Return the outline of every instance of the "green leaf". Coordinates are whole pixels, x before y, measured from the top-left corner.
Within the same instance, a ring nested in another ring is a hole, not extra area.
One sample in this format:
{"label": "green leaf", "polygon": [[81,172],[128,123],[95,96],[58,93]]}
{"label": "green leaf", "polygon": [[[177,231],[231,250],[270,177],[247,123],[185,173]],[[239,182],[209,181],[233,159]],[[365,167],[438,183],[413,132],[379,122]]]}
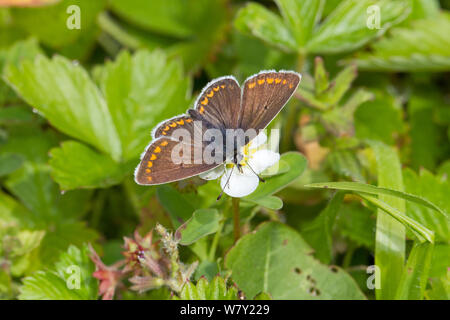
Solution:
{"label": "green leaf", "polygon": [[152,128],[165,119],[185,112],[191,102],[190,91],[191,87],[190,79],[183,76],[183,69],[180,63],[169,60],[163,51],[156,50],[152,52],[143,50],[136,52],[132,57],[126,50],[118,56],[114,62],[107,63],[101,70],[101,87],[108,105],[113,120],[118,132],[122,147],[123,159],[128,160],[138,158],[150,141],[150,132]]}
{"label": "green leaf", "polygon": [[186,221],[190,219],[195,209],[192,203],[185,198],[182,194],[169,185],[163,185],[158,187],[156,194],[159,201],[164,208],[169,214],[173,225],[176,229]]}
{"label": "green leaf", "polygon": [[[21,8],[15,8],[11,10],[11,19],[13,19],[15,26],[38,38],[43,43],[53,48],[58,49],[62,47],[72,46],[77,44],[77,42],[82,42],[85,35],[90,34],[92,29],[96,29],[96,18],[98,13],[104,8],[106,1],[102,0],[93,1],[89,0],[63,0],[51,5],[29,8],[25,7]],[[67,26],[68,20],[75,12],[67,12],[70,5],[76,5],[80,10],[80,29],[69,29]],[[96,38],[92,37],[89,42],[84,43],[83,53],[89,50]]]}
{"label": "green leaf", "polygon": [[17,277],[21,276],[26,273],[30,271],[30,268],[33,268],[33,262],[36,262],[36,253],[37,249],[40,245],[43,238],[45,234],[45,231],[39,230],[22,230],[18,232],[17,237],[13,237],[17,240],[17,246],[14,246],[8,253],[8,259],[11,263],[11,274]]}
{"label": "green leaf", "polygon": [[37,271],[31,276],[24,279],[20,291],[19,299],[24,300],[85,300],[97,298],[97,284],[95,279],[91,276],[94,270],[94,266],[88,255],[88,250],[87,246],[83,246],[81,250],[74,246],[70,246],[65,253],[61,254],[59,260],[52,269]]}
{"label": "green leaf", "polygon": [[169,3],[160,3],[156,1],[132,0],[126,3],[119,0],[112,0],[111,5],[113,12],[131,24],[123,24],[119,25],[105,14],[100,16],[99,23],[102,29],[124,45],[132,49],[145,48],[164,48],[170,57],[181,57],[184,63],[185,68],[193,72],[197,71],[201,67],[216,54],[218,48],[225,39],[225,34],[228,29],[228,2],[224,0],[200,0],[194,1],[174,0]]}
{"label": "green leaf", "polygon": [[308,184],[304,187],[319,188],[327,188],[339,190],[343,190],[355,192],[364,194],[368,194],[381,196],[383,195],[388,196],[392,196],[396,197],[416,203],[433,210],[436,211],[445,218],[447,215],[446,211],[445,211],[425,198],[413,194],[386,188],[355,182],[327,182],[323,183],[318,183]]}
{"label": "green leaf", "polygon": [[336,104],[341,100],[345,93],[349,90],[352,83],[357,76],[357,70],[355,65],[353,65],[345,68],[339,72],[330,84],[327,90],[323,94],[323,100],[327,105],[332,106]]}
{"label": "green leaf", "polygon": [[275,196],[267,196],[265,197],[260,198],[253,200],[246,200],[244,197],[242,201],[246,201],[272,210],[280,210],[283,206],[283,201],[279,198]]}
{"label": "green leaf", "polygon": [[367,139],[378,140],[390,145],[393,145],[396,141],[396,136],[403,132],[402,111],[402,107],[399,101],[395,97],[384,91],[375,91],[375,96],[374,100],[365,102],[355,111],[354,118],[354,125],[356,137],[360,139]]}
{"label": "green leaf", "polygon": [[429,170],[434,170],[441,159],[446,157],[450,146],[444,147],[447,145],[448,139],[441,127],[437,123],[436,119],[440,118],[435,111],[440,107],[450,109],[450,105],[445,100],[440,92],[433,88],[420,86],[419,88],[414,88],[408,104],[408,113],[410,125],[411,151],[410,160],[411,158],[411,167],[416,170],[420,168],[425,168]]}
{"label": "green leaf", "polygon": [[429,242],[427,243],[415,243],[410,253],[401,279],[396,297],[396,299],[403,300],[419,300],[423,299],[424,294],[427,283],[431,263],[434,244]]}
{"label": "green leaf", "polygon": [[21,122],[29,122],[33,118],[31,112],[28,107],[24,106],[8,106],[10,107],[0,108],[0,124],[2,125],[13,124]]}
{"label": "green leaf", "polygon": [[[345,52],[357,49],[377,37],[385,33],[389,28],[405,19],[409,13],[407,1],[397,1],[383,0],[379,1],[373,0],[347,0],[341,2],[339,6],[333,11],[319,27],[307,44],[307,50],[313,53],[336,53]],[[369,17],[366,9],[372,5],[377,5],[380,10],[380,29],[373,28],[369,29],[367,25]]]}
{"label": "green leaf", "polygon": [[121,146],[119,137],[106,103],[100,92],[83,68],[58,55],[51,60],[39,55],[35,62],[24,61],[19,68],[10,65],[5,71],[5,79],[25,101],[44,115],[55,127],[68,135],[86,142],[111,155],[113,159],[117,160],[121,159]]}
{"label": "green leaf", "polygon": [[178,297],[174,295],[174,299],[187,300],[238,300],[238,291],[236,287],[227,287],[225,280],[219,276],[217,276],[210,282],[204,277],[200,278],[196,285],[188,281],[183,287]]}
{"label": "green leaf", "polygon": [[[400,222],[383,210],[388,210],[391,215],[394,211],[399,218],[399,212],[404,212],[405,208],[405,202],[402,198],[393,197],[389,195],[380,195],[378,199],[372,198],[371,202],[378,201],[378,208],[382,202],[386,204],[384,209],[378,209],[377,214],[376,236],[375,257],[375,264],[379,267],[381,272],[380,279],[381,288],[376,290],[376,295],[377,299],[390,299],[394,298],[399,284],[404,265],[405,257],[405,228]],[[378,182],[378,187],[388,187],[395,190],[403,191],[403,181],[401,171],[401,165],[397,153],[394,149],[379,142],[371,142],[370,145],[374,152],[377,164]]]}
{"label": "green leaf", "polygon": [[22,156],[18,154],[10,153],[3,153],[5,154],[0,154],[0,177],[3,176],[7,175],[13,172],[19,168],[20,168],[24,160]]}
{"label": "green leaf", "polygon": [[371,210],[360,203],[354,202],[349,203],[342,203],[337,219],[337,228],[340,234],[355,243],[359,246],[363,246],[371,250],[373,250],[375,246],[375,240],[376,220],[375,220]]}
{"label": "green leaf", "polygon": [[409,217],[419,222],[436,233],[436,240],[450,243],[450,220],[448,214],[450,212],[450,200],[448,195],[450,194],[450,185],[449,181],[433,175],[428,170],[421,170],[418,176],[412,169],[403,169],[403,175],[406,191],[417,195],[434,203],[441,208],[441,211],[447,213],[447,215],[443,214],[436,214],[434,210],[428,206],[417,205],[419,203],[408,202],[406,205],[406,211]]}
{"label": "green leaf", "polygon": [[100,153],[81,143],[74,141],[66,141],[61,144],[61,147],[50,149],[50,159],[49,163],[51,167],[51,174],[54,179],[59,185],[62,190],[69,190],[79,188],[103,188],[120,183],[127,172],[122,167],[107,155]]}
{"label": "green leaf", "polygon": [[401,212],[388,204],[387,203],[376,198],[368,195],[360,194],[362,198],[370,202],[380,209],[389,214],[393,218],[405,226],[410,228],[410,229],[415,235],[421,243],[426,241],[434,243],[434,232],[428,229],[419,223],[405,215],[403,212]]}
{"label": "green leaf", "polygon": [[88,191],[82,190],[72,191],[62,194],[55,183],[51,180],[47,166],[26,163],[22,168],[11,174],[6,182],[6,186],[10,192],[20,199],[27,208],[35,214],[35,223],[39,224],[60,221],[82,216],[86,212],[87,206],[87,202],[92,194]]}
{"label": "green leaf", "polygon": [[450,298],[450,270],[448,270],[446,275],[439,279],[432,279],[431,284],[431,290],[426,291],[426,296],[428,300],[447,300],[447,302]]}
{"label": "green leaf", "polygon": [[340,209],[344,196],[345,192],[337,192],[329,202],[326,208],[322,210],[318,216],[313,220],[304,224],[301,229],[301,233],[310,246],[311,245],[315,252],[315,256],[321,263],[329,264],[332,259],[332,230],[335,222],[336,216]]}
{"label": "green leaf", "polygon": [[311,35],[316,23],[320,20],[322,8],[324,4],[324,0],[308,0],[304,1],[300,0],[275,0],[285,21],[285,23],[290,29],[299,47],[303,47]]}
{"label": "green leaf", "polygon": [[190,219],[185,223],[178,228],[176,233],[181,237],[180,242],[181,245],[189,245],[195,242],[199,239],[204,237],[217,231],[219,227],[220,221],[222,217],[216,209],[200,209],[195,211]]}
{"label": "green leaf", "polygon": [[261,5],[256,3],[250,3],[238,11],[233,25],[242,33],[252,35],[272,45],[287,51],[294,51],[297,49],[297,45],[289,29],[284,24],[281,18]]}
{"label": "green leaf", "polygon": [[320,263],[311,256],[312,250],[299,234],[289,227],[280,223],[270,222],[261,225],[255,232],[242,237],[228,253],[224,264],[232,271],[232,278],[247,297],[252,297],[261,292],[269,293],[274,299],[365,299],[363,295],[354,281],[345,271],[335,267],[330,268]]}
{"label": "green leaf", "polygon": [[248,196],[243,198],[243,199],[251,201],[256,201],[256,200],[273,194],[279,191],[288,185],[296,179],[302,174],[306,167],[306,160],[300,153],[296,152],[288,152],[281,155],[281,160],[285,162],[289,165],[290,170],[282,174],[267,178],[265,183],[260,183],[258,187],[255,192]]}
{"label": "green leaf", "polygon": [[450,70],[450,38],[449,34],[440,30],[448,30],[450,27],[450,14],[446,12],[442,12],[439,16],[428,19],[413,21],[411,26],[393,29],[388,36],[373,44],[372,53],[364,54],[360,54],[355,61],[360,69],[364,70],[417,72],[424,71],[446,71]]}

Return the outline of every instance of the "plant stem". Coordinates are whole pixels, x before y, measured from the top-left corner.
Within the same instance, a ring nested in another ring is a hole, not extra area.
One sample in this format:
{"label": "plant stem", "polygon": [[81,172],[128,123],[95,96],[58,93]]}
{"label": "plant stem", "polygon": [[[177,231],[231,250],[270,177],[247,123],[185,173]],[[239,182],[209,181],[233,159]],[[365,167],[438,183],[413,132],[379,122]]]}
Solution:
{"label": "plant stem", "polygon": [[210,249],[208,257],[209,262],[210,261],[214,261],[217,247],[219,239],[220,239],[224,225],[225,221],[223,220],[220,224],[218,229],[213,239]]}
{"label": "plant stem", "polygon": [[234,241],[236,242],[240,237],[240,220],[239,205],[240,199],[238,198],[232,198],[232,208],[233,212],[234,232]]}

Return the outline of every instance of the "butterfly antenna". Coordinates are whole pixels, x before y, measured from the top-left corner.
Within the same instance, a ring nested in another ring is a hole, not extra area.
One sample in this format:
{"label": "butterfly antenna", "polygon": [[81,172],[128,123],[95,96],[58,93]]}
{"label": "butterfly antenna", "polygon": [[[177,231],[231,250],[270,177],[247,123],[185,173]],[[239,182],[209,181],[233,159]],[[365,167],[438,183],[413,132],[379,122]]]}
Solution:
{"label": "butterfly antenna", "polygon": [[259,181],[264,183],[266,181],[258,175],[249,164],[248,160],[246,163],[253,173],[258,177]]}
{"label": "butterfly antenna", "polygon": [[226,182],[226,183],[223,188],[216,200],[216,201],[220,200],[223,194],[225,189],[228,185],[233,172],[235,166],[233,166],[230,174]]}

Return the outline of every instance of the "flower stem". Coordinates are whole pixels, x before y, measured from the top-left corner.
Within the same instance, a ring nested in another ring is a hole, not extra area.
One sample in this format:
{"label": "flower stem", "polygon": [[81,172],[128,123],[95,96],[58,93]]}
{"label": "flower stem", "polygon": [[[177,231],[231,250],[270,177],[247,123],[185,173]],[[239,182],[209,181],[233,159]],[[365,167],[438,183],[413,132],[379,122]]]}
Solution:
{"label": "flower stem", "polygon": [[210,248],[208,260],[212,262],[213,261],[215,260],[215,256],[218,243],[221,236],[223,227],[225,222],[225,220],[221,222],[220,223],[219,227],[214,237]]}
{"label": "flower stem", "polygon": [[238,198],[232,198],[232,208],[233,212],[234,230],[234,241],[236,242],[240,237],[240,218],[239,205],[240,199]]}

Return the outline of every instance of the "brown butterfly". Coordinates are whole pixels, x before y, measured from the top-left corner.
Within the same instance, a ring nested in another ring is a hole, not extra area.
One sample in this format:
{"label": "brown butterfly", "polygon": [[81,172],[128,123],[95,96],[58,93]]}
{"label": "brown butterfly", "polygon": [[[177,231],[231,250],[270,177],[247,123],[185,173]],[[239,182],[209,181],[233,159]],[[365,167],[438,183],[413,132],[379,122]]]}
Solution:
{"label": "brown butterfly", "polygon": [[[135,172],[135,181],[142,185],[154,185],[166,183],[188,178],[213,169],[228,160],[238,164],[238,156],[241,145],[235,143],[232,152],[225,150],[216,155],[221,161],[210,163],[195,160],[194,156],[202,153],[205,148],[211,143],[202,139],[184,140],[174,137],[175,130],[183,129],[192,136],[202,137],[206,130],[215,129],[224,134],[230,129],[246,131],[251,128],[257,131],[264,129],[282,109],[296,90],[301,79],[301,75],[291,71],[263,71],[246,79],[242,89],[235,78],[231,76],[222,77],[214,80],[207,84],[196,101],[194,109],[189,109],[186,114],[169,119],[157,125],[152,134],[153,140],[146,149]],[[185,161],[173,161],[174,148],[183,149],[182,156]],[[249,143],[248,139],[242,144]]]}

